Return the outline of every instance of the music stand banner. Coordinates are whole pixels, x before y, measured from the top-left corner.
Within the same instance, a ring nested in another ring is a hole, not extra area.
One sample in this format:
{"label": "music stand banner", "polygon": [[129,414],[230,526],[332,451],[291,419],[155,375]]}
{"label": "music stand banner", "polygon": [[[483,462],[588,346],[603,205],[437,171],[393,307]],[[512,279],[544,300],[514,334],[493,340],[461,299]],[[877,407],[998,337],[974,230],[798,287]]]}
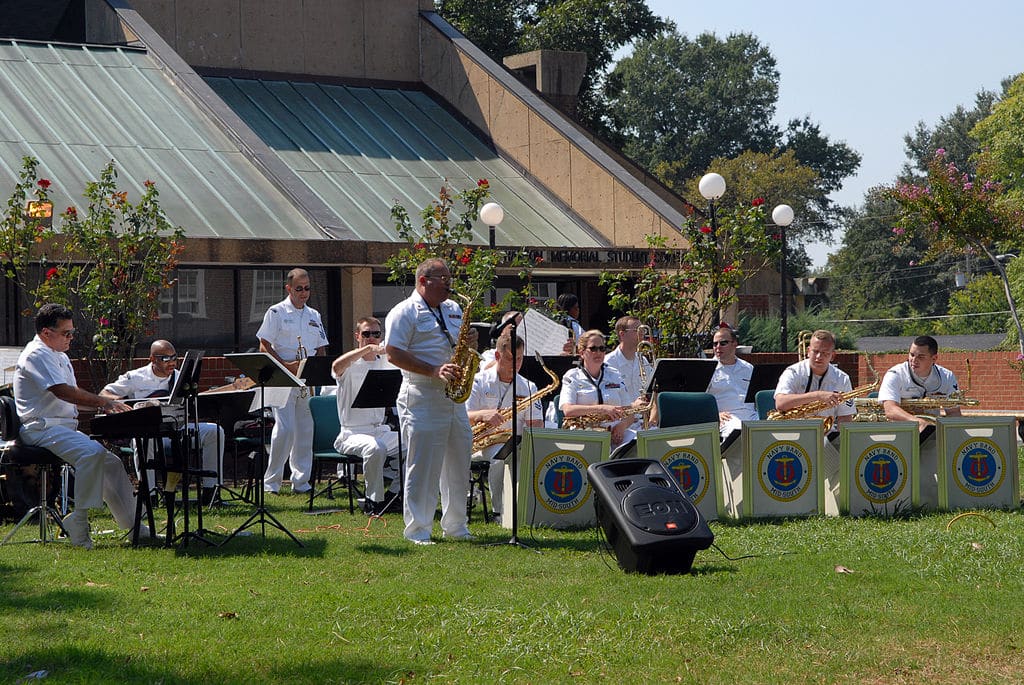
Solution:
{"label": "music stand banner", "polygon": [[820,454],[824,438],[821,420],[790,420],[786,421],[755,421],[744,424],[743,496],[742,505],[743,515],[749,517],[774,517],[807,516],[822,514],[825,506],[824,485]]}
{"label": "music stand banner", "polygon": [[637,458],[652,459],[660,461],[686,495],[706,520],[716,520],[725,516],[724,502],[720,495],[723,487],[718,423],[704,423],[637,432]]}
{"label": "music stand banner", "polygon": [[[610,432],[605,431],[542,429],[526,429],[520,445],[518,504],[518,520],[522,525],[558,528],[596,526],[596,519],[592,488],[586,474],[590,464],[607,460],[610,452]],[[510,460],[506,458],[505,481],[502,512],[502,526],[511,528],[512,494]]]}
{"label": "music stand banner", "polygon": [[937,421],[938,483],[938,505],[940,509],[1015,508],[1019,505],[1018,458],[1014,417],[939,417]]}
{"label": "music stand banner", "polygon": [[840,484],[839,507],[841,513],[854,516],[871,515],[890,515],[910,511],[912,507],[919,507],[920,491],[917,476],[920,467],[918,429],[918,422],[900,421],[896,422],[856,422],[840,424]]}

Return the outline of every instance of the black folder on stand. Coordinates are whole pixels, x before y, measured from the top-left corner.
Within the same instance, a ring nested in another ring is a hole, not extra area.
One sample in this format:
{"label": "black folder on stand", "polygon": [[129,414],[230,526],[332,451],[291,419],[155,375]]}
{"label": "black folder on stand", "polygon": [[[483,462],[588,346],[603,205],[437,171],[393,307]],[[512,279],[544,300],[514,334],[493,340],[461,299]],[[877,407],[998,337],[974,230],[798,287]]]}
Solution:
{"label": "black folder on stand", "polygon": [[717,365],[717,360],[713,359],[681,358],[661,358],[656,360],[653,371],[644,390],[645,394],[649,394],[653,391],[664,392],[706,392]]}
{"label": "black folder on stand", "polygon": [[394,406],[402,383],[402,373],[397,369],[382,370],[378,369],[368,371],[364,380],[352,403],[352,408],[385,408]]}
{"label": "black folder on stand", "polygon": [[749,385],[744,401],[748,403],[754,403],[757,393],[762,390],[773,390],[777,387],[778,381],[782,373],[789,365],[784,363],[766,363],[754,365]]}

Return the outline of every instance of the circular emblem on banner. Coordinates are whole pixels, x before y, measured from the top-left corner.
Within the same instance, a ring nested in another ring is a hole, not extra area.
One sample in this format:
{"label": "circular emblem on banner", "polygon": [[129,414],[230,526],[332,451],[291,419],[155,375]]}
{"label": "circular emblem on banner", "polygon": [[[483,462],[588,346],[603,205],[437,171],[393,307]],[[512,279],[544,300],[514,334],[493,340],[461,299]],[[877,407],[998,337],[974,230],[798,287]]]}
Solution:
{"label": "circular emblem on banner", "polygon": [[882,504],[892,502],[900,496],[907,482],[907,463],[901,452],[892,445],[878,444],[870,447],[861,454],[856,463],[855,470],[857,487],[862,497],[875,504]]}
{"label": "circular emblem on banner", "polygon": [[997,445],[988,439],[971,439],[961,445],[957,450],[953,462],[953,477],[958,487],[970,496],[988,496],[1002,485],[1006,468],[1005,457]]}
{"label": "circular emblem on banner", "polygon": [[797,443],[785,441],[775,443],[761,455],[758,467],[760,481],[762,488],[769,496],[778,501],[789,502],[797,499],[805,493],[811,481],[812,469],[810,458],[806,451]]}
{"label": "circular emblem on banner", "polygon": [[588,499],[591,489],[586,477],[587,464],[575,453],[567,452],[555,452],[544,458],[536,469],[533,482],[536,500],[552,513],[569,513],[575,511]]}
{"label": "circular emblem on banner", "polygon": [[671,474],[680,488],[694,504],[699,504],[707,493],[710,480],[710,473],[706,462],[700,454],[688,448],[678,448],[665,453],[661,459],[662,463]]}

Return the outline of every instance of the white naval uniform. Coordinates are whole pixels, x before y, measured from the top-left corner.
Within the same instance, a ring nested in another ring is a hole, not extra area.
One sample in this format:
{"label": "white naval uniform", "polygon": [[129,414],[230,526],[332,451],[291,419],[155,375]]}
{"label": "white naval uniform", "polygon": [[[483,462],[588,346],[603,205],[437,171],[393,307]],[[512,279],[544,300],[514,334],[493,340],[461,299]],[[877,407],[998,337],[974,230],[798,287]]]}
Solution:
{"label": "white naval uniform", "polygon": [[75,508],[82,511],[101,507],[106,502],[117,525],[126,529],[134,525],[136,499],[129,479],[121,460],[96,441],[77,430],[77,407],[58,398],[48,389],[61,384],[78,387],[69,356],[47,346],[37,335],[24,349],[18,359],[14,380],[14,388],[17,411],[22,424],[21,439],[25,444],[43,447],[75,467]]}
{"label": "white naval uniform", "polygon": [[[307,398],[300,397],[300,388],[292,388],[284,405],[273,409],[275,423],[271,436],[271,448],[264,481],[264,489],[269,492],[278,492],[281,486],[285,459],[290,463],[292,489],[296,492],[308,492],[312,465],[313,422]],[[269,308],[256,335],[258,339],[269,341],[281,359],[288,361],[295,358],[300,342],[310,356],[315,355],[318,349],[328,344],[319,312],[307,305],[297,310],[287,297],[283,301]]]}
{"label": "white naval uniform", "polygon": [[[355,408],[351,406],[370,370],[393,370],[397,368],[379,355],[373,362],[360,357],[352,362],[340,376],[335,376],[337,383],[337,405],[341,429],[333,445],[339,453],[362,456],[366,498],[374,502],[383,502],[385,497],[384,485],[385,463],[388,455],[398,455],[398,434],[385,423],[385,408]],[[392,487],[394,493],[398,492],[398,479],[394,477]]]}
{"label": "white naval uniform", "polygon": [[[403,380],[397,403],[406,455],[405,496],[403,502],[405,527],[404,536],[412,541],[426,541],[430,538],[439,489],[442,509],[441,527],[444,535],[456,537],[468,535],[466,501],[465,496],[469,489],[472,435],[465,404],[455,403],[445,395],[446,382],[442,379],[402,370]],[[414,291],[410,297],[396,305],[386,317],[385,344],[405,351],[425,363],[436,367],[449,362],[462,322],[462,309],[452,300],[445,300],[437,310],[432,310],[418,292]]]}
{"label": "white naval uniform", "polygon": [[606,355],[604,361],[607,365],[617,370],[625,381],[631,403],[640,397],[644,388],[641,375],[649,382],[653,372],[653,366],[640,354],[636,352],[633,360],[627,359],[619,347]]}
{"label": "white naval uniform", "polygon": [[945,397],[958,390],[957,377],[949,370],[934,363],[927,378],[922,379],[916,376],[911,369],[908,362],[903,362],[889,369],[883,377],[878,394],[878,402],[889,400],[898,402],[907,399],[918,399],[934,396]]}
{"label": "white naval uniform", "polygon": [[758,420],[759,416],[754,403],[745,401],[754,365],[738,357],[733,365],[727,365],[719,361],[710,381],[707,392],[715,397],[719,412],[728,412],[732,415],[731,419],[720,425],[720,434],[723,439],[732,432],[741,430],[742,422]]}
{"label": "white naval uniform", "polygon": [[[173,372],[170,377],[159,377],[153,372],[152,363],[142,367],[128,371],[104,387],[103,391],[119,398],[143,399],[161,394],[165,396],[169,395],[170,388],[177,371]],[[224,432],[218,424],[202,422],[197,425],[201,448],[203,470],[216,471],[216,476],[207,476],[203,478],[203,487],[210,488],[217,486],[222,472],[224,445]],[[170,450],[170,439],[164,438],[164,450]]]}
{"label": "white naval uniform", "polygon": [[[812,374],[809,361],[805,359],[786,368],[780,377],[775,392],[775,396],[782,394],[801,394],[821,390],[832,392],[848,393],[853,390],[849,376],[831,363],[823,376],[816,376]],[[816,416],[837,418],[857,414],[852,400],[847,400],[834,407],[827,408],[817,413]]]}
{"label": "white naval uniform", "polygon": [[[498,377],[497,366],[476,373],[467,407],[468,411],[509,408],[512,406],[511,382],[502,382]],[[472,458],[490,462],[488,474],[488,485],[491,495],[493,512],[500,511],[503,494],[505,460],[493,458],[503,446],[499,443],[483,449],[479,456],[475,453]],[[543,419],[542,402],[538,399],[519,412],[517,418],[517,430],[520,435],[529,421]],[[516,373],[516,397],[518,402],[537,393],[537,385]],[[487,430],[511,429],[511,419],[500,426]]]}
{"label": "white naval uniform", "polygon": [[[563,412],[565,406],[570,404],[587,405],[596,405],[601,404],[617,406],[626,406],[633,402],[625,381],[619,371],[604,362],[601,373],[594,379],[583,367],[572,368],[563,375],[559,405]],[[622,445],[636,438],[636,431],[642,423],[638,420],[630,425],[625,432]],[[617,421],[610,420],[599,424],[610,429]]]}

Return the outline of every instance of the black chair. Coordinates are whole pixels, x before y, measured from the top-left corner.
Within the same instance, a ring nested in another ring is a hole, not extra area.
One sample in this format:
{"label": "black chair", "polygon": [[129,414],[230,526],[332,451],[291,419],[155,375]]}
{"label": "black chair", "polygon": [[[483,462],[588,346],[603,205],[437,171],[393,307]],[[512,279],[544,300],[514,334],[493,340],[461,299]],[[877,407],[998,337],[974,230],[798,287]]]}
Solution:
{"label": "black chair", "polygon": [[20,425],[14,398],[0,395],[0,438],[3,442],[0,446],[0,463],[21,466],[35,466],[39,468],[39,499],[37,504],[27,511],[21,519],[0,543],[5,544],[11,540],[17,531],[34,517],[39,516],[39,539],[34,541],[43,543],[55,538],[50,536],[47,523],[51,521],[66,535],[59,512],[50,504],[48,482],[50,477],[64,462],[50,451],[40,447],[22,444],[19,435]]}
{"label": "black chair", "polygon": [[467,508],[470,523],[472,520],[472,513],[474,497],[474,492],[478,492],[485,522],[490,522],[491,517],[488,505],[489,483],[489,473],[491,460],[473,460],[471,464],[470,497]]}

